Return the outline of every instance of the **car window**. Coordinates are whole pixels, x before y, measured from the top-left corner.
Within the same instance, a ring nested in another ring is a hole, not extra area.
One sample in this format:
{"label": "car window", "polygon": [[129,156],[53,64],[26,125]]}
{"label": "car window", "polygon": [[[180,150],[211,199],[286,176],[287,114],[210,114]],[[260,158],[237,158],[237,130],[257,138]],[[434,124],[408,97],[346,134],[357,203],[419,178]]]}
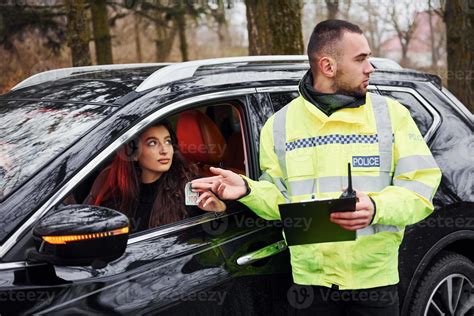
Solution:
{"label": "car window", "polygon": [[388,96],[398,101],[403,105],[409,110],[411,115],[418,127],[423,137],[429,129],[433,122],[433,117],[429,112],[417,98],[412,94],[408,92],[402,91],[397,91],[379,90],[382,95]]}
{"label": "car window", "polygon": [[40,169],[44,165],[87,132],[107,115],[108,107],[78,103],[60,103],[32,101],[0,100],[0,201]]}
{"label": "car window", "polygon": [[[242,135],[242,106],[237,102],[212,103],[181,111],[165,118],[170,128],[177,137],[178,143],[175,147],[186,162],[189,167],[187,170],[194,178],[212,175],[210,167],[220,167],[229,169],[240,174],[247,174],[246,155],[244,148],[244,139]],[[144,207],[151,213],[155,203],[160,199],[155,192],[166,192],[159,189],[163,182],[150,189],[150,194],[145,195],[147,202],[137,201],[138,206],[131,203],[128,208],[121,198],[116,196],[110,198],[103,191],[110,179],[111,167],[117,157],[121,157],[123,169],[118,168],[117,175],[129,165],[135,170],[141,169],[137,161],[126,151],[131,149],[128,142],[118,150],[110,157],[106,159],[96,171],[85,179],[62,201],[62,205],[83,204],[100,205],[121,211],[129,216],[131,232],[138,233],[150,228],[159,227],[152,225],[153,221],[152,216],[139,214]],[[207,213],[196,206],[186,206],[185,215],[165,223],[171,224],[182,219],[201,215]],[[146,185],[138,184],[138,190],[149,189]],[[122,173],[121,179],[130,178]],[[180,189],[184,193],[184,183]],[[179,205],[184,207],[184,200]],[[140,192],[137,196],[142,199]],[[143,147],[137,151],[144,151]],[[172,164],[176,161],[174,156]],[[138,134],[135,140],[140,138]]]}
{"label": "car window", "polygon": [[291,92],[271,93],[270,96],[274,111],[275,112],[279,110],[294,99],[300,95],[297,91],[291,91]]}

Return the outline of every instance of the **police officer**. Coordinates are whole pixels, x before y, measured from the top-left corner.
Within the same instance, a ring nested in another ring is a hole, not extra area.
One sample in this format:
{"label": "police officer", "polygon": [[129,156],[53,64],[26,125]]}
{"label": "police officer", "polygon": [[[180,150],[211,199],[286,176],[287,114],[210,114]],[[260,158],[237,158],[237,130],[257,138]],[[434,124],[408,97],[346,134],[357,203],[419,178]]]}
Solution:
{"label": "police officer", "polygon": [[259,182],[220,168],[210,169],[216,176],[193,181],[193,189],[210,189],[223,199],[240,201],[261,217],[270,220],[279,219],[278,204],[309,199],[317,192],[320,198],[337,198],[347,183],[347,162],[352,164],[353,185],[357,192],[356,212],[331,213],[331,221],[348,230],[356,231],[358,237],[355,241],[289,246],[294,284],[308,287],[312,290],[311,305],[299,312],[321,315],[398,315],[398,249],[403,237],[404,227],[422,220],[433,211],[432,198],[440,182],[441,173],[408,110],[397,101],[367,92],[370,75],[374,70],[369,61],[371,50],[359,26],[340,20],[326,20],[315,26],[308,45],[310,69],[300,82],[299,89],[300,95],[270,118],[261,130],[260,153],[260,165],[262,173]]}

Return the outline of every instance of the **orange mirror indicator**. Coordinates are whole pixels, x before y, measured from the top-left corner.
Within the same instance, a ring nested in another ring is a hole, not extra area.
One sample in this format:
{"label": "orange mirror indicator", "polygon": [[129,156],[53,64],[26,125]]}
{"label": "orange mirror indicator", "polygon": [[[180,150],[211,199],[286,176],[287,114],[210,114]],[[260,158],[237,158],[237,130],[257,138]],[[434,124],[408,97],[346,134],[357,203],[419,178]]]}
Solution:
{"label": "orange mirror indicator", "polygon": [[69,242],[79,241],[92,239],[101,238],[125,234],[129,232],[129,226],[106,232],[87,234],[75,235],[53,236],[42,236],[42,239],[46,242],[52,244],[65,244]]}

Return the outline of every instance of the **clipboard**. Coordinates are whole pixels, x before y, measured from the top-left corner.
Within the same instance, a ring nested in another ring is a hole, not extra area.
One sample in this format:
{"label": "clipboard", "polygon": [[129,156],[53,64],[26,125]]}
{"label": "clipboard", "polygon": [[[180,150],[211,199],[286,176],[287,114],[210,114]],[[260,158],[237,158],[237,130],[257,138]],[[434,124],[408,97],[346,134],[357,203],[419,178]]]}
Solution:
{"label": "clipboard", "polygon": [[280,204],[279,209],[286,241],[289,246],[317,243],[345,241],[356,240],[356,232],[343,229],[342,227],[330,221],[330,213],[338,211],[355,211],[356,197],[345,198],[326,200],[319,200],[296,203]]}
{"label": "clipboard", "polygon": [[349,211],[355,211],[356,200],[357,200],[355,192],[352,188],[351,173],[350,164],[348,164],[348,187],[338,199],[318,200],[307,201],[295,203],[280,204],[279,209],[284,232],[287,244],[289,246],[317,243],[351,241],[356,240],[356,231],[349,231],[330,221],[330,215],[332,212]]}

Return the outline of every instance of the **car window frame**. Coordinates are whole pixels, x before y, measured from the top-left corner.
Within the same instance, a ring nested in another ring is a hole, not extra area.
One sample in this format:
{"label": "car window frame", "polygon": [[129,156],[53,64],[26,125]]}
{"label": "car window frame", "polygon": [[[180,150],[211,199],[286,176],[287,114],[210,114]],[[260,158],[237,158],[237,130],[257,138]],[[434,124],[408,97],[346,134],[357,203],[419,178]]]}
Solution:
{"label": "car window frame", "polygon": [[[207,93],[191,96],[185,99],[175,101],[160,107],[155,111],[141,118],[141,120],[118,137],[103,150],[94,157],[33,213],[0,247],[0,258],[3,258],[10,250],[14,248],[18,241],[22,239],[27,231],[32,229],[38,220],[62,201],[79,183],[90,175],[111,155],[125,143],[130,140],[142,130],[154,122],[162,118],[170,116],[182,110],[188,109],[198,104],[206,102],[215,102],[232,97],[244,96],[256,93],[256,88],[251,88],[247,87]],[[142,241],[146,239],[153,238],[168,234],[169,232],[182,230],[192,226],[199,225],[213,220],[218,216],[224,217],[233,213],[216,214],[210,213],[187,219],[182,222],[172,223],[172,227],[166,226],[150,230],[142,231],[144,233],[129,239],[127,245]],[[3,263],[0,263],[0,269],[3,269]],[[246,110],[244,105],[241,110]]]}
{"label": "car window frame", "polygon": [[278,112],[276,111],[272,101],[271,100],[271,94],[274,93],[281,93],[294,92],[298,92],[299,94],[298,84],[294,85],[278,86],[271,87],[257,88],[257,92],[260,93],[268,94],[268,96],[270,99],[274,113]]}
{"label": "car window frame", "polygon": [[379,85],[375,84],[376,91],[386,91],[403,92],[411,94],[432,116],[433,119],[431,124],[427,130],[424,136],[424,140],[428,143],[432,138],[442,122],[441,116],[431,104],[424,98],[423,98],[421,94],[414,89],[409,87],[398,86],[384,85]]}

